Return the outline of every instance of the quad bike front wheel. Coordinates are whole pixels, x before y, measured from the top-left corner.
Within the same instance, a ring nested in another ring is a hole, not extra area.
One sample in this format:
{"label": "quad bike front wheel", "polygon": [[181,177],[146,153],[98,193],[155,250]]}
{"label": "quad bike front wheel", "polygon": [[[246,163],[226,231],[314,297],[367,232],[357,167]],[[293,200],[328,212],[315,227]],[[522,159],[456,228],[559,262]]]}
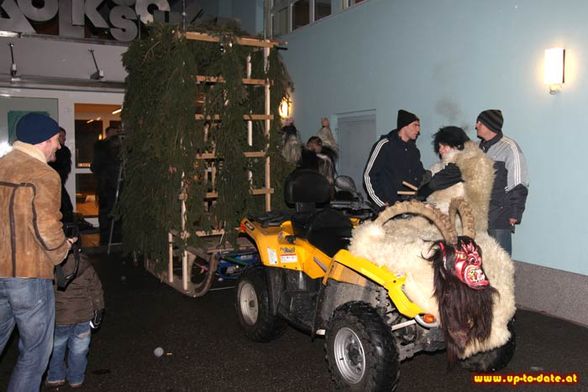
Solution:
{"label": "quad bike front wheel", "polygon": [[257,266],[245,269],[239,277],[236,293],[236,309],[240,323],[247,337],[254,341],[263,342],[267,342],[279,337],[285,330],[286,326],[286,321],[277,315],[272,314],[270,306],[269,295],[264,267]]}
{"label": "quad bike front wheel", "polygon": [[511,336],[505,344],[492,350],[475,354],[461,361],[461,366],[466,369],[475,372],[495,372],[507,366],[514,354],[516,343],[516,338],[514,326],[514,318],[508,323],[508,329],[511,334]]}
{"label": "quad bike front wheel", "polygon": [[327,330],[326,343],[327,360],[332,377],[338,388],[353,391],[394,391],[398,387],[400,362],[394,338],[389,328],[380,317],[375,309],[364,303],[352,303],[343,306],[336,310]]}

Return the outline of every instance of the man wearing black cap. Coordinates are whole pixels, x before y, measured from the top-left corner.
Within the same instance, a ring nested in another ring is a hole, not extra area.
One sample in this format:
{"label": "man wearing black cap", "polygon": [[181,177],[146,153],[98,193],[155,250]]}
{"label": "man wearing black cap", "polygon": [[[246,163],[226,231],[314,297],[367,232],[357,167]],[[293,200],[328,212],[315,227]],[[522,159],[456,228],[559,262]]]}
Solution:
{"label": "man wearing black cap", "polygon": [[508,253],[512,255],[512,235],[515,225],[521,222],[528,192],[528,176],[526,160],[518,144],[512,139],[503,135],[502,131],[503,121],[502,111],[495,109],[489,109],[480,113],[476,122],[477,135],[481,140],[480,147],[488,156],[494,160],[495,178],[492,190],[489,213],[488,232]]}
{"label": "man wearing black cap", "polygon": [[364,171],[364,187],[370,200],[380,209],[393,204],[401,198],[397,193],[402,190],[409,190],[402,184],[404,181],[419,187],[425,171],[420,158],[420,153],[415,143],[420,131],[420,120],[416,115],[404,110],[398,110],[397,128],[386,135],[381,137],[377,143],[373,146]]}
{"label": "man wearing black cap", "polygon": [[66,239],[62,229],[60,208],[61,194],[60,176],[46,163],[55,159],[55,153],[60,147],[57,122],[44,114],[29,113],[20,119],[16,127],[16,141],[11,152],[0,159],[0,248],[0,338],[0,353],[2,352],[15,326],[19,329],[19,357],[11,376],[7,391],[12,392],[38,391],[52,348],[55,314],[54,293],[52,285],[54,266],[63,261],[75,239]]}

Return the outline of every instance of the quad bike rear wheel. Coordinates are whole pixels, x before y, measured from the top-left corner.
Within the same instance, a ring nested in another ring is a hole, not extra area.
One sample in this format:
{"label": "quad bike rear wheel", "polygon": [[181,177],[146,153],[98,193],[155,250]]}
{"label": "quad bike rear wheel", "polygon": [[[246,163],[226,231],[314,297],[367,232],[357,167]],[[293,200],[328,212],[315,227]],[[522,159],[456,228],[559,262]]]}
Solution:
{"label": "quad bike rear wheel", "polygon": [[400,362],[394,338],[390,330],[374,308],[364,303],[357,302],[344,305],[335,311],[328,328],[325,345],[330,372],[337,388],[354,391],[394,391],[398,387]]}
{"label": "quad bike rear wheel", "polygon": [[514,318],[508,323],[508,329],[511,334],[511,336],[505,344],[492,350],[484,352],[478,353],[461,361],[461,366],[466,369],[475,372],[495,372],[507,366],[511,359],[514,353],[516,344],[516,337],[514,327]]}
{"label": "quad bike rear wheel", "polygon": [[286,321],[279,316],[272,314],[270,306],[268,289],[266,281],[266,275],[263,267],[258,266],[245,269],[239,277],[236,293],[236,309],[240,323],[247,337],[254,341],[261,342],[268,342],[280,336],[285,330],[287,326]]}

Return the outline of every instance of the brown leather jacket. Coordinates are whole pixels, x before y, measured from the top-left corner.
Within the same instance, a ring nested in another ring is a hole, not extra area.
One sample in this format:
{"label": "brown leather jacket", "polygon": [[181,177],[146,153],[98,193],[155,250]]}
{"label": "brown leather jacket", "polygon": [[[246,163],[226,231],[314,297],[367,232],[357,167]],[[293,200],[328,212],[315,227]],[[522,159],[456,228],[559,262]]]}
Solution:
{"label": "brown leather jacket", "polygon": [[53,279],[55,265],[63,261],[70,247],[62,230],[60,207],[61,197],[61,188],[59,175],[46,163],[43,153],[32,145],[15,141],[12,151],[0,159],[0,277],[44,278]]}

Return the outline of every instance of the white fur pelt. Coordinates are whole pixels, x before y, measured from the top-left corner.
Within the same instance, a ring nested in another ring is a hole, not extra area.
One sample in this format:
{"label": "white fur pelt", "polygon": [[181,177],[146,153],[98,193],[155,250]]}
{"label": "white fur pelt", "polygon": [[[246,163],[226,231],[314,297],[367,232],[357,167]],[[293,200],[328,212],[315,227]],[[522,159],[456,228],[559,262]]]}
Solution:
{"label": "white fur pelt", "polygon": [[[486,233],[489,201],[494,173],[492,163],[478,148],[473,142],[467,142],[463,151],[456,153],[452,158],[461,170],[464,181],[460,187],[452,187],[454,192],[449,191],[445,193],[445,197],[452,197],[456,194],[466,199],[474,212],[476,220],[476,243],[482,248],[483,268],[490,283],[499,293],[494,300],[494,310],[491,335],[486,341],[470,341],[463,354],[463,358],[501,346],[507,342],[510,336],[507,326],[515,311],[514,286],[514,266],[508,254]],[[421,255],[427,254],[433,241],[442,239],[441,233],[431,222],[421,216],[407,219],[392,219],[382,226],[373,222],[367,222],[354,229],[349,251],[354,254],[368,259],[380,266],[385,266],[398,275],[406,275],[405,290],[408,297],[426,312],[434,315],[439,319],[438,303],[434,296],[433,269],[431,263]],[[448,206],[450,201],[441,197],[440,192],[435,192],[435,205]]]}
{"label": "white fur pelt", "polygon": [[489,205],[491,192],[494,179],[494,163],[486,154],[482,152],[474,142],[469,141],[464,144],[464,148],[462,151],[456,150],[446,154],[442,161],[432,166],[430,171],[434,174],[444,168],[447,163],[455,163],[460,170],[463,182],[454,185],[446,189],[435,192],[427,198],[427,202],[430,202],[443,212],[447,213],[450,201],[454,198],[464,198],[468,204],[472,207],[476,224],[476,232],[483,232],[487,231]]}

